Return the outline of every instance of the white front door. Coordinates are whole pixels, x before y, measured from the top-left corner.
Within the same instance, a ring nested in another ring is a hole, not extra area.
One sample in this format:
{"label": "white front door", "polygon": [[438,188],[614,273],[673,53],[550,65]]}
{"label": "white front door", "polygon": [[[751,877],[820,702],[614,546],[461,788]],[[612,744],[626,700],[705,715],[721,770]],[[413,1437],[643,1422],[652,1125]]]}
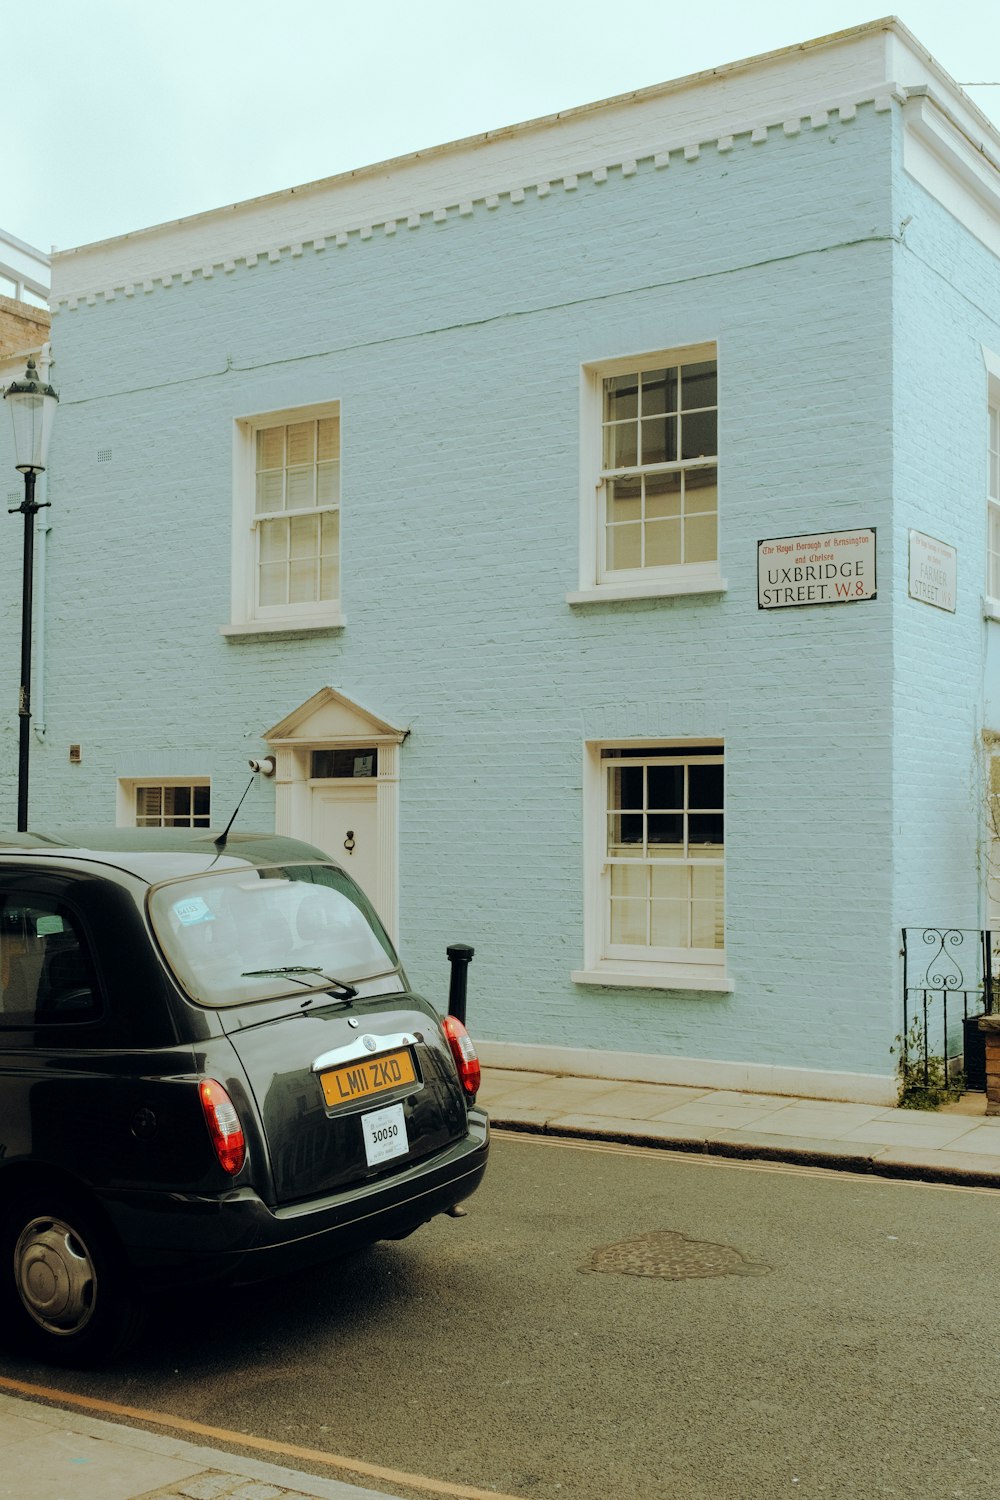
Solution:
{"label": "white front door", "polygon": [[379,880],[377,790],[375,782],[346,779],[342,782],[329,782],[311,787],[311,829],[308,841],[316,845],[347,870],[378,910],[379,902]]}

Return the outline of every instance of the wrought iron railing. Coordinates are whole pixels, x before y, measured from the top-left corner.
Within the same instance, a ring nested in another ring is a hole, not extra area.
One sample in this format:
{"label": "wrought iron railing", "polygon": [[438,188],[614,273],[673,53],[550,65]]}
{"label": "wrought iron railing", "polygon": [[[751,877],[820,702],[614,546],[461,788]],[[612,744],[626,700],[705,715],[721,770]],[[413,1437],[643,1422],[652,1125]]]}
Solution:
{"label": "wrought iron railing", "polygon": [[985,1089],[985,1066],[982,1036],[977,1027],[980,1015],[994,1012],[992,934],[988,929],[938,928],[903,928],[903,1045],[909,1065],[922,1068],[925,1083],[936,1058],[949,1075],[964,1072],[969,1089]]}

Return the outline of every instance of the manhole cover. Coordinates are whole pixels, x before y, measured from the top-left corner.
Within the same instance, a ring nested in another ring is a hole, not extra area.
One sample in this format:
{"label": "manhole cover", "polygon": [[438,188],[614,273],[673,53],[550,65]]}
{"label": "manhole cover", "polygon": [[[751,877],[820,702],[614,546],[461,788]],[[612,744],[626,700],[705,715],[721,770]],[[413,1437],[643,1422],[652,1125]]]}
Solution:
{"label": "manhole cover", "polygon": [[690,1239],[681,1233],[672,1231],[652,1231],[626,1241],[595,1248],[589,1263],[579,1268],[583,1271],[654,1277],[675,1280],[731,1275],[747,1276],[767,1274],[771,1268],[761,1263],[749,1262],[733,1247]]}

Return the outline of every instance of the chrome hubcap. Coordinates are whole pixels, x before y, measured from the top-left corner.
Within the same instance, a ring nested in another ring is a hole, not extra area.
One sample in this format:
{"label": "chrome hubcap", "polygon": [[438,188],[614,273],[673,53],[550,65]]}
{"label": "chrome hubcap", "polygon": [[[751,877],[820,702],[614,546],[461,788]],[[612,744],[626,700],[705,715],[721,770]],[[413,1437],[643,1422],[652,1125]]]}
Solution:
{"label": "chrome hubcap", "polygon": [[24,1229],[17,1242],[14,1258],[15,1279],[22,1302],[33,1319],[46,1331],[58,1335],[76,1334],[85,1327],[93,1313],[96,1293],[96,1272],[86,1245],[74,1229],[60,1220],[50,1217],[33,1219]]}

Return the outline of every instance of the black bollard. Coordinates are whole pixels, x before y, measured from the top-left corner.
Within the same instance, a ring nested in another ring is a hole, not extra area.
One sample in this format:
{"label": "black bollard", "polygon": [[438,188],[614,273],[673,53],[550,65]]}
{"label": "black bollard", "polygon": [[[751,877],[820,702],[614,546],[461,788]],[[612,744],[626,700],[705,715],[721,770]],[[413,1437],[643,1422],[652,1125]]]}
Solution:
{"label": "black bollard", "polygon": [[449,1013],[465,1024],[467,1007],[467,989],[468,967],[476,949],[467,944],[454,944],[447,947],[446,952],[451,965],[448,1008]]}

